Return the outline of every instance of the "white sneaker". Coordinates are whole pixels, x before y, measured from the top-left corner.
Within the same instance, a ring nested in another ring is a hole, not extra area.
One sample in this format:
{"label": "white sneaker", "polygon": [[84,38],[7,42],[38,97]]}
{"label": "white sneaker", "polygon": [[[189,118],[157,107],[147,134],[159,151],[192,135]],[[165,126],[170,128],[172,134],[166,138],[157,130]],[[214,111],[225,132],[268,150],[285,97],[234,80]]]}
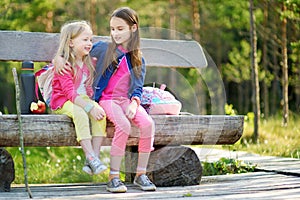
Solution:
{"label": "white sneaker", "polygon": [[[88,164],[84,166],[83,169],[86,173],[93,175],[93,174],[95,175],[105,171],[106,169],[107,171],[107,167],[101,162],[99,158],[92,156],[86,159],[86,164]],[[90,172],[89,170],[91,170],[91,174]]]}
{"label": "white sneaker", "polygon": [[93,175],[92,169],[90,168],[87,162],[88,161],[86,161],[82,169],[83,171],[90,175]]}

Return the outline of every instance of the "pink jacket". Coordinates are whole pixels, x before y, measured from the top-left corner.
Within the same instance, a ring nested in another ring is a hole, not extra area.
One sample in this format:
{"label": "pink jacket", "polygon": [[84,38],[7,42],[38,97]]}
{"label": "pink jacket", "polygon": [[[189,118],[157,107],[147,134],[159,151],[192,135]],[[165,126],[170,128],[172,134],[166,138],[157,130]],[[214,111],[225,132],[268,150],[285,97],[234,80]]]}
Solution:
{"label": "pink jacket", "polygon": [[[50,109],[55,110],[62,107],[65,102],[69,100],[73,103],[75,99],[79,94],[77,93],[77,89],[78,89],[82,79],[83,73],[83,72],[87,74],[87,76],[89,75],[89,71],[86,65],[85,64],[81,70],[78,66],[76,66],[78,71],[77,70],[78,77],[77,82],[74,82],[73,73],[74,72],[67,72],[62,75],[55,73],[54,72],[54,77],[52,83],[52,94],[50,102]],[[85,85],[86,91],[87,91],[87,95],[91,98],[93,95],[92,85]]]}

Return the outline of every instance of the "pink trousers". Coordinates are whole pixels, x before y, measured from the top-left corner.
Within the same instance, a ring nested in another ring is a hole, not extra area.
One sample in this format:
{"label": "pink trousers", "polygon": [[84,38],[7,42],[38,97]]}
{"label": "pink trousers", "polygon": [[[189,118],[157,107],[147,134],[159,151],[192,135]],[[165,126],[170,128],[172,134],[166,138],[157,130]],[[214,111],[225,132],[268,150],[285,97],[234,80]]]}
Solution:
{"label": "pink trousers", "polygon": [[140,135],[139,139],[138,150],[139,152],[148,153],[154,150],[153,146],[155,125],[152,119],[141,105],[138,108],[135,117],[131,120],[126,117],[125,113],[126,109],[131,101],[127,98],[121,97],[113,100],[101,100],[99,103],[105,111],[108,119],[114,124],[115,128],[114,136],[112,141],[111,152],[110,154],[114,156],[123,156],[125,153],[126,144],[131,130],[131,122],[138,127],[140,131]]}

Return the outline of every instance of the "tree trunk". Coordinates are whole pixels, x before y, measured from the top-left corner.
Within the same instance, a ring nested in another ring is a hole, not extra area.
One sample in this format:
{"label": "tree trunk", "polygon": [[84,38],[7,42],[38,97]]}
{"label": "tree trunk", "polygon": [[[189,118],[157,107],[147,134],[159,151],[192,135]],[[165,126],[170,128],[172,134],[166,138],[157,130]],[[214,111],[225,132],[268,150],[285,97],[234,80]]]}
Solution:
{"label": "tree trunk", "polygon": [[[265,77],[262,84],[263,92],[263,99],[264,105],[263,103],[264,114],[264,118],[266,118],[267,119],[269,115],[269,94],[267,82]],[[262,35],[263,39],[263,59],[262,64],[263,62],[263,68],[267,75],[268,68],[268,64],[267,47],[267,31],[265,30],[263,32],[264,34]],[[266,29],[268,20],[268,2],[266,1],[264,1],[264,20],[262,28],[264,29]]]}
{"label": "tree trunk", "polygon": [[[287,19],[284,17],[282,21],[282,55],[283,63],[282,67],[283,77],[283,125],[286,126],[288,125],[288,112],[289,108],[288,101],[288,69],[287,50],[287,29],[286,27],[287,23]],[[286,7],[283,2],[282,8],[282,12],[284,12],[286,11]]]}
{"label": "tree trunk", "polygon": [[[195,152],[191,148],[182,146],[164,146],[159,147],[155,146],[155,151],[151,152],[151,153],[147,169],[147,174],[149,178],[155,185],[160,187],[177,186],[199,185],[201,180],[202,174],[202,167],[199,159]],[[137,163],[138,154],[137,151],[137,147],[127,147],[125,164],[126,170],[126,182],[132,182],[135,175],[135,171]]]}
{"label": "tree trunk", "polygon": [[192,9],[193,13],[192,11],[193,27],[193,37],[195,41],[196,39],[196,41],[200,42],[200,17],[198,5],[198,1],[194,0],[192,0]]}
{"label": "tree trunk", "polygon": [[[300,84],[296,84],[295,88],[295,92],[296,100],[295,99],[296,103],[295,101],[296,108],[296,112],[300,113]],[[296,72],[298,73],[298,82],[300,79],[300,71]],[[300,61],[297,62],[300,63]],[[298,58],[299,60],[299,57]]]}
{"label": "tree trunk", "polygon": [[47,14],[46,25],[46,32],[52,33],[53,31],[53,14],[54,16],[53,11],[49,11]]}
{"label": "tree trunk", "polygon": [[244,96],[245,94],[244,102],[244,112],[242,113],[246,113],[250,111],[249,110],[251,109],[251,102],[248,97],[250,96],[248,95],[252,92],[250,91],[251,89],[251,81],[247,81],[243,83],[244,89]]}
{"label": "tree trunk", "polygon": [[94,34],[97,34],[97,31],[98,27],[97,29],[96,16],[97,16],[96,13],[97,4],[97,0],[90,0],[90,8],[88,12],[89,13],[90,13],[89,17],[90,21],[93,31]]}
{"label": "tree trunk", "polygon": [[[175,0],[169,0],[170,12],[170,39],[177,39],[176,32],[176,15],[175,4]],[[175,88],[177,84],[176,75],[176,70],[171,68],[170,70],[169,77],[169,84],[170,88]]]}
{"label": "tree trunk", "polygon": [[274,78],[272,82],[271,95],[272,93],[271,100],[271,112],[273,115],[276,114],[278,107],[278,92],[280,90],[279,85],[279,77],[278,79],[279,68],[277,62],[278,64],[278,59],[276,54],[278,53],[277,49],[278,49],[276,44],[275,41],[272,41],[272,45],[274,50],[272,51],[273,65],[272,63]]}
{"label": "tree trunk", "polygon": [[253,100],[253,107],[255,116],[254,119],[254,128],[253,139],[256,143],[259,136],[259,132],[260,114],[260,106],[259,87],[258,73],[257,56],[257,38],[256,33],[255,18],[253,12],[253,0],[250,0],[250,23],[251,53],[251,60],[252,76],[252,80]]}
{"label": "tree trunk", "polygon": [[238,83],[237,86],[238,92],[237,96],[238,94],[238,108],[237,106],[238,110],[238,113],[243,113],[244,111],[243,109],[245,105],[244,106],[245,101],[244,103],[243,98],[245,95],[244,90],[246,89],[244,88],[242,83]]}
{"label": "tree trunk", "polygon": [[207,102],[205,88],[205,86],[202,81],[201,77],[200,76],[196,85],[195,84],[195,89],[197,96],[198,105],[197,106],[199,109],[199,113],[196,114],[204,115],[207,114],[207,110],[206,106]]}
{"label": "tree trunk", "polygon": [[[193,30],[193,39],[199,42],[200,44],[200,18],[198,1],[194,0],[192,0],[192,17],[191,15],[193,22],[192,26]],[[197,84],[195,90],[197,94],[197,98],[199,103],[199,114],[207,114],[206,103],[206,96],[204,86],[202,82],[202,78],[201,80],[200,76]]]}

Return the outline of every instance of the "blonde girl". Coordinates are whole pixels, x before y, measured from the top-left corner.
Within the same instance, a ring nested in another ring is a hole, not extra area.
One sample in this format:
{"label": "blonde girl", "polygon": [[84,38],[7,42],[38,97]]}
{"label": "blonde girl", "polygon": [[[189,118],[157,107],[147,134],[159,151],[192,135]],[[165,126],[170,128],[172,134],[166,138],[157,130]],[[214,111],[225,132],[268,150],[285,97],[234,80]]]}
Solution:
{"label": "blonde girl", "polygon": [[[83,150],[86,158],[83,170],[90,174],[99,174],[108,168],[99,160],[100,150],[103,138],[106,134],[106,114],[99,104],[92,100],[93,94],[92,84],[94,80],[94,68],[89,54],[92,48],[92,30],[88,22],[84,21],[76,21],[67,23],[61,27],[59,48],[54,59],[54,64],[56,59],[60,61],[63,59],[63,63],[67,63],[68,66],[62,65],[55,65],[55,71],[52,86],[53,86],[53,90],[50,102],[50,108],[57,114],[64,114],[70,117],[74,122],[77,139]],[[60,73],[62,70],[65,73]],[[62,68],[68,69],[64,70]]]}

